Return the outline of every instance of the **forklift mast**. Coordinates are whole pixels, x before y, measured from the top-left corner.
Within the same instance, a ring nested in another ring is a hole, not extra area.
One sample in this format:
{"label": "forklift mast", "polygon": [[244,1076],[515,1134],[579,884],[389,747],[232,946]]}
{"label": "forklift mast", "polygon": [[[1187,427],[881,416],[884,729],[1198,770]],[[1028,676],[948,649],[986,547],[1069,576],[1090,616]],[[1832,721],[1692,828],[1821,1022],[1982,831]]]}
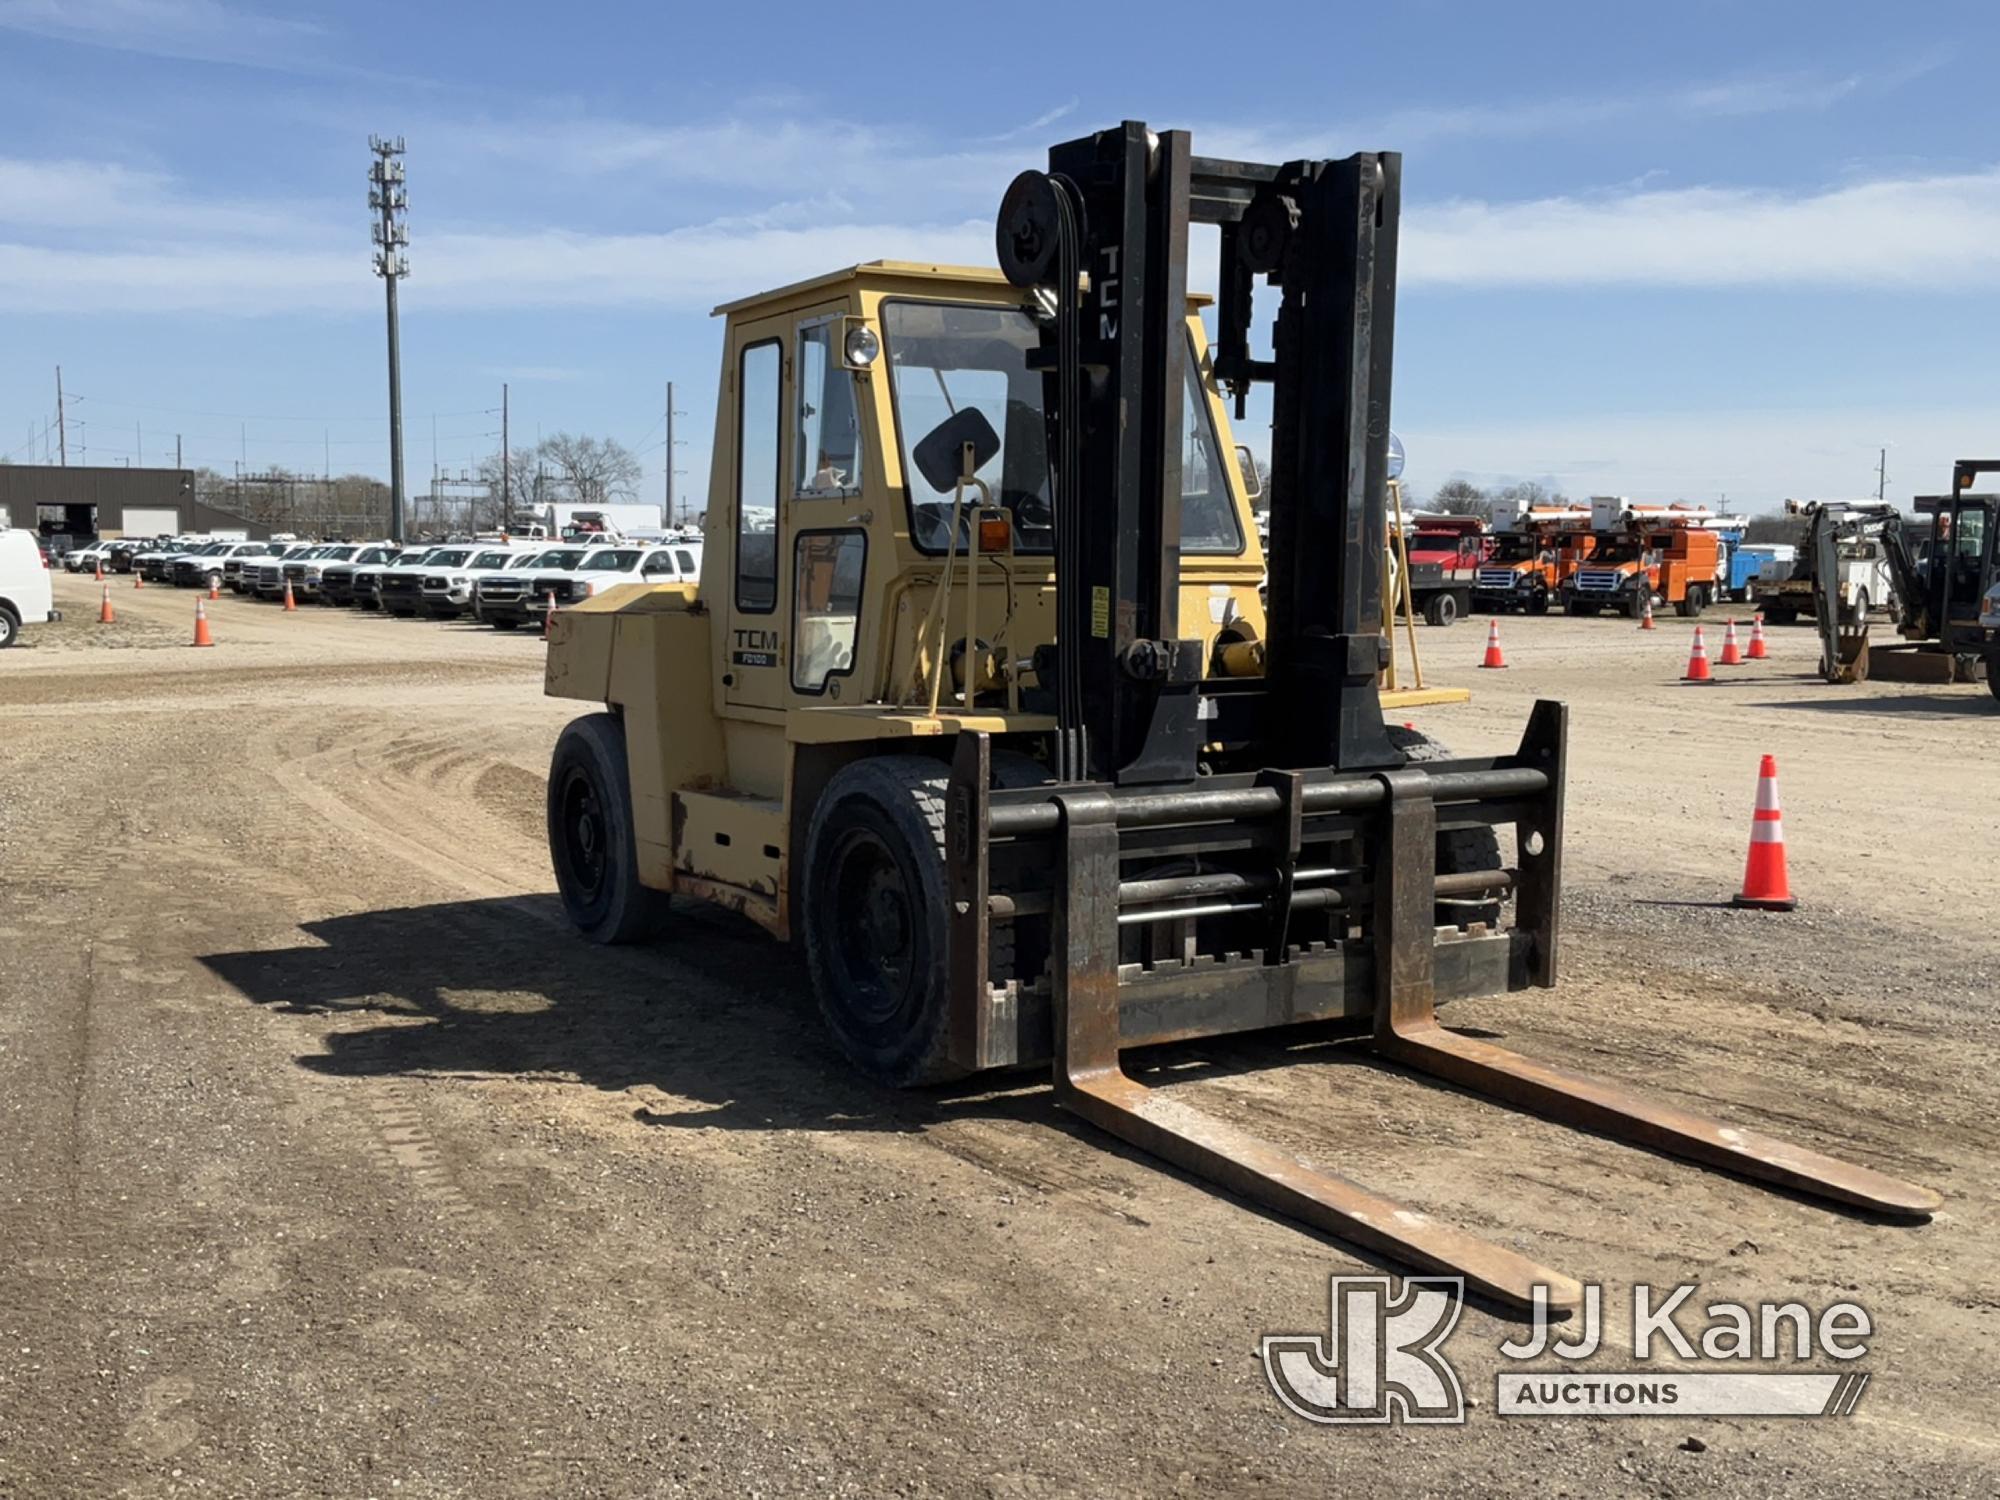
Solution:
{"label": "forklift mast", "polygon": [[[1131,123],[1051,148],[1047,172],[1024,171],[1007,190],[995,230],[1000,267],[1016,286],[1043,288],[1054,306],[1040,345],[1056,504],[1058,779],[1138,784],[1192,781],[1208,713],[1252,724],[1253,759],[1265,767],[1361,769],[1402,765],[1384,730],[1376,684],[1386,649],[1380,632],[1400,160],[1394,152],[1268,165],[1193,156],[1189,134]],[[1242,407],[1251,384],[1272,385],[1271,539],[1266,676],[1260,683],[1205,688],[1201,644],[1179,633],[1180,471],[1189,350],[1183,330],[1190,222],[1220,225],[1219,304],[1213,374]],[[1269,361],[1252,355],[1253,288],[1260,275],[1281,292]]]}

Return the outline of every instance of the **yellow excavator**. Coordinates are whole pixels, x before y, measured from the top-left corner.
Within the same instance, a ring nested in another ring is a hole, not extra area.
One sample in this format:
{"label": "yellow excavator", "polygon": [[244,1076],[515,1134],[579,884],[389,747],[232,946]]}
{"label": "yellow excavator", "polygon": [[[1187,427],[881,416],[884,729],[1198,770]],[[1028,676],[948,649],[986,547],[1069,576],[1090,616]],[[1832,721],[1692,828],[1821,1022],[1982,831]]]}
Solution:
{"label": "yellow excavator", "polygon": [[[1061,1105],[1183,1168],[1397,1262],[1451,1275],[1509,1308],[1574,1306],[1578,1283],[1520,1254],[1449,1227],[1139,1085],[1120,1066],[1127,1048],[1308,1022],[1349,1021],[1381,1057],[1575,1125],[1842,1204],[1916,1220],[1939,1204],[1930,1190],[1549,1067],[1438,1024],[1440,1003],[1557,981],[1567,719],[1561,704],[1538,703],[1513,754],[1461,759],[1383,715],[1385,544],[1400,158],[1390,153],[1266,164],[1194,156],[1188,135],[1130,123],[1059,145],[1009,187],[996,224],[997,271],[875,261],[728,305],[701,582],[617,588],[554,616],[546,690],[601,706],[563,731],[550,766],[547,827],[561,896],[578,931],[607,944],[654,934],[670,895],[724,904],[804,948],[825,1025],[854,1067],[887,1085],[922,1085],[994,1069],[1046,1064]],[[1259,383],[1272,391],[1270,583],[1228,421]],[[1187,289],[1189,225],[1219,226],[1214,341]],[[1259,279],[1277,291],[1267,345],[1253,326]]]}

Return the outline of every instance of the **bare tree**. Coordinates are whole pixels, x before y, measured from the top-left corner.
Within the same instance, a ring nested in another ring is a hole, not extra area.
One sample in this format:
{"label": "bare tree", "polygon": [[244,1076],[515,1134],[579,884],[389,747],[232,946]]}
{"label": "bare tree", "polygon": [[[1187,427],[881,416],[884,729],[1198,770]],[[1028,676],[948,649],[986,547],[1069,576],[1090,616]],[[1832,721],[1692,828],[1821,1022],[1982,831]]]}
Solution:
{"label": "bare tree", "polygon": [[512,517],[501,514],[503,487],[509,503],[519,512],[539,506],[541,498],[536,492],[536,478],[538,471],[537,450],[529,446],[515,449],[507,468],[504,487],[501,455],[497,452],[488,455],[479,462],[478,475],[488,488],[494,523],[503,527],[512,521]]}
{"label": "bare tree", "polygon": [[541,442],[535,457],[571,485],[580,504],[599,504],[635,498],[643,471],[635,454],[614,439],[602,439],[559,432]]}
{"label": "bare tree", "polygon": [[1451,479],[1438,486],[1431,496],[1430,505],[1433,510],[1448,514],[1480,516],[1491,515],[1491,500],[1486,492],[1470,482],[1462,479]]}
{"label": "bare tree", "polygon": [[1525,507],[1532,508],[1563,505],[1567,503],[1565,496],[1533,481],[1522,481],[1504,487],[1493,496],[1494,500],[1518,502]]}

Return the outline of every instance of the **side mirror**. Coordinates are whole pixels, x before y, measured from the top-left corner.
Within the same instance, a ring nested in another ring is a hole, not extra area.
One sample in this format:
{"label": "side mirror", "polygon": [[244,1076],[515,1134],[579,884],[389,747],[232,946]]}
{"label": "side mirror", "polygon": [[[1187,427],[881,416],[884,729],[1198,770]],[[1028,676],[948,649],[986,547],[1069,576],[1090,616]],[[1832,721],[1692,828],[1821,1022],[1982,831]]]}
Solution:
{"label": "side mirror", "polygon": [[1247,498],[1253,502],[1263,497],[1263,484],[1254,455],[1246,444],[1236,443],[1235,448]]}
{"label": "side mirror", "polygon": [[968,443],[972,444],[975,470],[986,465],[1001,449],[1001,440],[982,411],[975,407],[966,407],[939,424],[918,443],[913,451],[914,463],[934,492],[945,493],[952,492],[961,476],[962,448]]}

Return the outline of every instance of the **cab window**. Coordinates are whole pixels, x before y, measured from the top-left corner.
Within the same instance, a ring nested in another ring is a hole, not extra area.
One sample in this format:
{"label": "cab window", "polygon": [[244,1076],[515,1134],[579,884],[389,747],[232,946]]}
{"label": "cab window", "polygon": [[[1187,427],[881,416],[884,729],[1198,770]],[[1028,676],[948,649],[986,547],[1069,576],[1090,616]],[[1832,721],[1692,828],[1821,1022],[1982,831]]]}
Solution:
{"label": "cab window", "polygon": [[642,563],[642,575],[672,578],[677,576],[673,559],[670,553],[663,551],[649,555]]}
{"label": "cab window", "polygon": [[781,352],[777,339],[747,346],[739,355],[739,392],[736,607],[744,612],[763,613],[776,609],[777,502],[780,477],[779,437],[781,429]]}
{"label": "cab window", "polygon": [[859,531],[800,533],[795,551],[793,687],[801,693],[823,693],[831,676],[852,672],[865,554],[865,536]]}
{"label": "cab window", "polygon": [[825,320],[799,329],[795,386],[798,404],[794,450],[795,492],[801,498],[847,495],[858,492],[860,485],[861,441],[853,375],[840,364],[834,346],[839,324]]}
{"label": "cab window", "polygon": [[1243,550],[1243,537],[1221,459],[1207,397],[1191,342],[1185,359],[1186,387],[1183,409],[1181,551],[1193,554],[1237,554]]}

